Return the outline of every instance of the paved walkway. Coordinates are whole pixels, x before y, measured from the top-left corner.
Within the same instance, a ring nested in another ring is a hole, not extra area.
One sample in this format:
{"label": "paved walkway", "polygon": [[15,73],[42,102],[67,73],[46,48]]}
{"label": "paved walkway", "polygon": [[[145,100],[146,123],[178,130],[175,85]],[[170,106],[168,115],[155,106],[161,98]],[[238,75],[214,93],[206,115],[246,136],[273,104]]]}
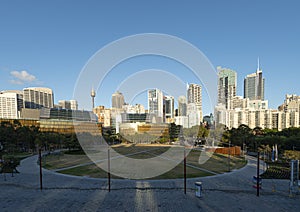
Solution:
{"label": "paved walkway", "polygon": [[[300,195],[292,196],[289,195],[289,181],[285,180],[263,180],[263,187],[260,193],[260,197],[256,197],[256,191],[253,187],[252,176],[256,175],[256,159],[249,157],[247,166],[239,170],[224,174],[208,177],[187,180],[187,193],[183,194],[183,179],[175,180],[112,180],[111,187],[111,192],[108,192],[107,180],[103,179],[96,179],[64,175],[43,169],[43,180],[44,190],[39,191],[39,168],[36,162],[38,156],[34,156],[23,160],[17,170],[21,172],[13,177],[9,174],[6,174],[6,182],[0,175],[0,211],[225,211],[229,210],[238,211],[300,211]],[[202,198],[195,197],[195,188],[194,183],[200,180],[203,184]]]}

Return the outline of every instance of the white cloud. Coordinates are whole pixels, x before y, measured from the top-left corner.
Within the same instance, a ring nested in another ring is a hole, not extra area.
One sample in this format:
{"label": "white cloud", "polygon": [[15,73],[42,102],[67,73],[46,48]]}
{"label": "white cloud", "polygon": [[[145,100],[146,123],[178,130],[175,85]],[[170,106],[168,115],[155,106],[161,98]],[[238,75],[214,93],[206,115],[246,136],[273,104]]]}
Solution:
{"label": "white cloud", "polygon": [[13,78],[15,78],[10,81],[10,82],[14,84],[19,84],[19,85],[27,83],[37,82],[38,81],[36,77],[35,76],[28,73],[28,72],[24,70],[22,71],[11,71],[10,73]]}
{"label": "white cloud", "polygon": [[10,80],[10,83],[20,85],[24,84],[22,81],[18,80]]}

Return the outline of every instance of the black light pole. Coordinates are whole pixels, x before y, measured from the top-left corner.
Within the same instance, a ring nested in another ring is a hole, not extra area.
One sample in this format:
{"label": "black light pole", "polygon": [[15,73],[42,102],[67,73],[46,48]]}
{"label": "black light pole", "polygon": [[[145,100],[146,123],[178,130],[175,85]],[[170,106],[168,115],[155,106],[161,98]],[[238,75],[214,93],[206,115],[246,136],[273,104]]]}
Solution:
{"label": "black light pole", "polygon": [[245,159],[245,137],[243,135],[243,147],[242,145],[243,156]]}
{"label": "black light pole", "polygon": [[43,188],[42,173],[42,161],[41,148],[39,148],[39,165],[40,179],[40,190],[44,189]]}
{"label": "black light pole", "polygon": [[108,147],[108,189],[109,193],[111,189],[110,183],[111,185],[111,181],[110,166],[110,147]]}
{"label": "black light pole", "polygon": [[184,149],[184,194],[186,194],[186,155],[185,146]]}
{"label": "black light pole", "polygon": [[260,154],[258,150],[257,155],[257,186],[256,184],[257,190],[257,195],[259,198],[259,188],[260,190],[259,185],[260,187],[259,182],[259,170],[260,158],[259,160]]}
{"label": "black light pole", "polygon": [[228,154],[228,170],[230,173],[230,156],[231,152],[230,154],[230,148],[231,144],[229,140]]}

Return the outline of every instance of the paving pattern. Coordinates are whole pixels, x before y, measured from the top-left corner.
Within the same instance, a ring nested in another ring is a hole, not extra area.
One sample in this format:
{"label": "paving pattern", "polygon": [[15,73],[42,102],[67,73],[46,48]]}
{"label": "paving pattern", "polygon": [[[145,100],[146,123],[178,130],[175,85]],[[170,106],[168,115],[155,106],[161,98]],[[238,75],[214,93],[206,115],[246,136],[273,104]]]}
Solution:
{"label": "paving pattern", "polygon": [[[0,211],[229,211],[300,211],[300,195],[289,195],[289,181],[285,180],[263,180],[262,189],[258,198],[256,195],[256,191],[253,187],[252,176],[256,175],[256,162],[254,158],[249,157],[247,166],[239,170],[224,174],[208,177],[192,179],[187,179],[187,191],[184,195],[183,179],[173,180],[119,180],[113,179],[111,183],[111,192],[108,192],[108,187],[107,180],[103,179],[95,179],[84,177],[78,177],[60,174],[47,170],[43,170],[43,190],[39,190],[39,168],[36,162],[38,157],[34,156],[22,161],[18,169],[21,174],[16,174],[12,178],[10,174],[6,174],[6,181],[4,181],[4,176],[0,175]],[[195,196],[195,182],[202,181],[203,187],[202,196],[199,198]]]}

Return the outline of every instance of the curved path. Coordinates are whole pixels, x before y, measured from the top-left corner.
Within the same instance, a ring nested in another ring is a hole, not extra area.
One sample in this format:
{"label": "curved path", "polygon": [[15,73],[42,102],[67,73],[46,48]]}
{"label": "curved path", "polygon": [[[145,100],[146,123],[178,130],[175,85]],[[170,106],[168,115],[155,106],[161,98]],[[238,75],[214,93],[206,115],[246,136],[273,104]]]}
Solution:
{"label": "curved path", "polygon": [[[202,211],[238,210],[247,211],[259,211],[263,210],[282,211],[300,211],[300,200],[299,195],[293,197],[289,196],[288,187],[290,181],[282,180],[263,180],[263,183],[260,197],[256,197],[256,191],[253,187],[252,176],[256,174],[256,158],[247,157],[248,163],[244,168],[229,173],[207,177],[192,179],[187,179],[187,194],[183,192],[183,179],[171,180],[112,180],[111,187],[111,192],[107,192],[107,179],[96,179],[59,174],[55,172],[43,169],[43,190],[39,191],[39,168],[37,164],[37,156],[32,156],[22,161],[18,169],[21,172],[13,177],[6,173],[6,182],[1,175],[0,182],[1,192],[0,196],[1,202],[0,207],[0,211]],[[202,198],[195,197],[194,182],[201,181],[203,184]]]}

